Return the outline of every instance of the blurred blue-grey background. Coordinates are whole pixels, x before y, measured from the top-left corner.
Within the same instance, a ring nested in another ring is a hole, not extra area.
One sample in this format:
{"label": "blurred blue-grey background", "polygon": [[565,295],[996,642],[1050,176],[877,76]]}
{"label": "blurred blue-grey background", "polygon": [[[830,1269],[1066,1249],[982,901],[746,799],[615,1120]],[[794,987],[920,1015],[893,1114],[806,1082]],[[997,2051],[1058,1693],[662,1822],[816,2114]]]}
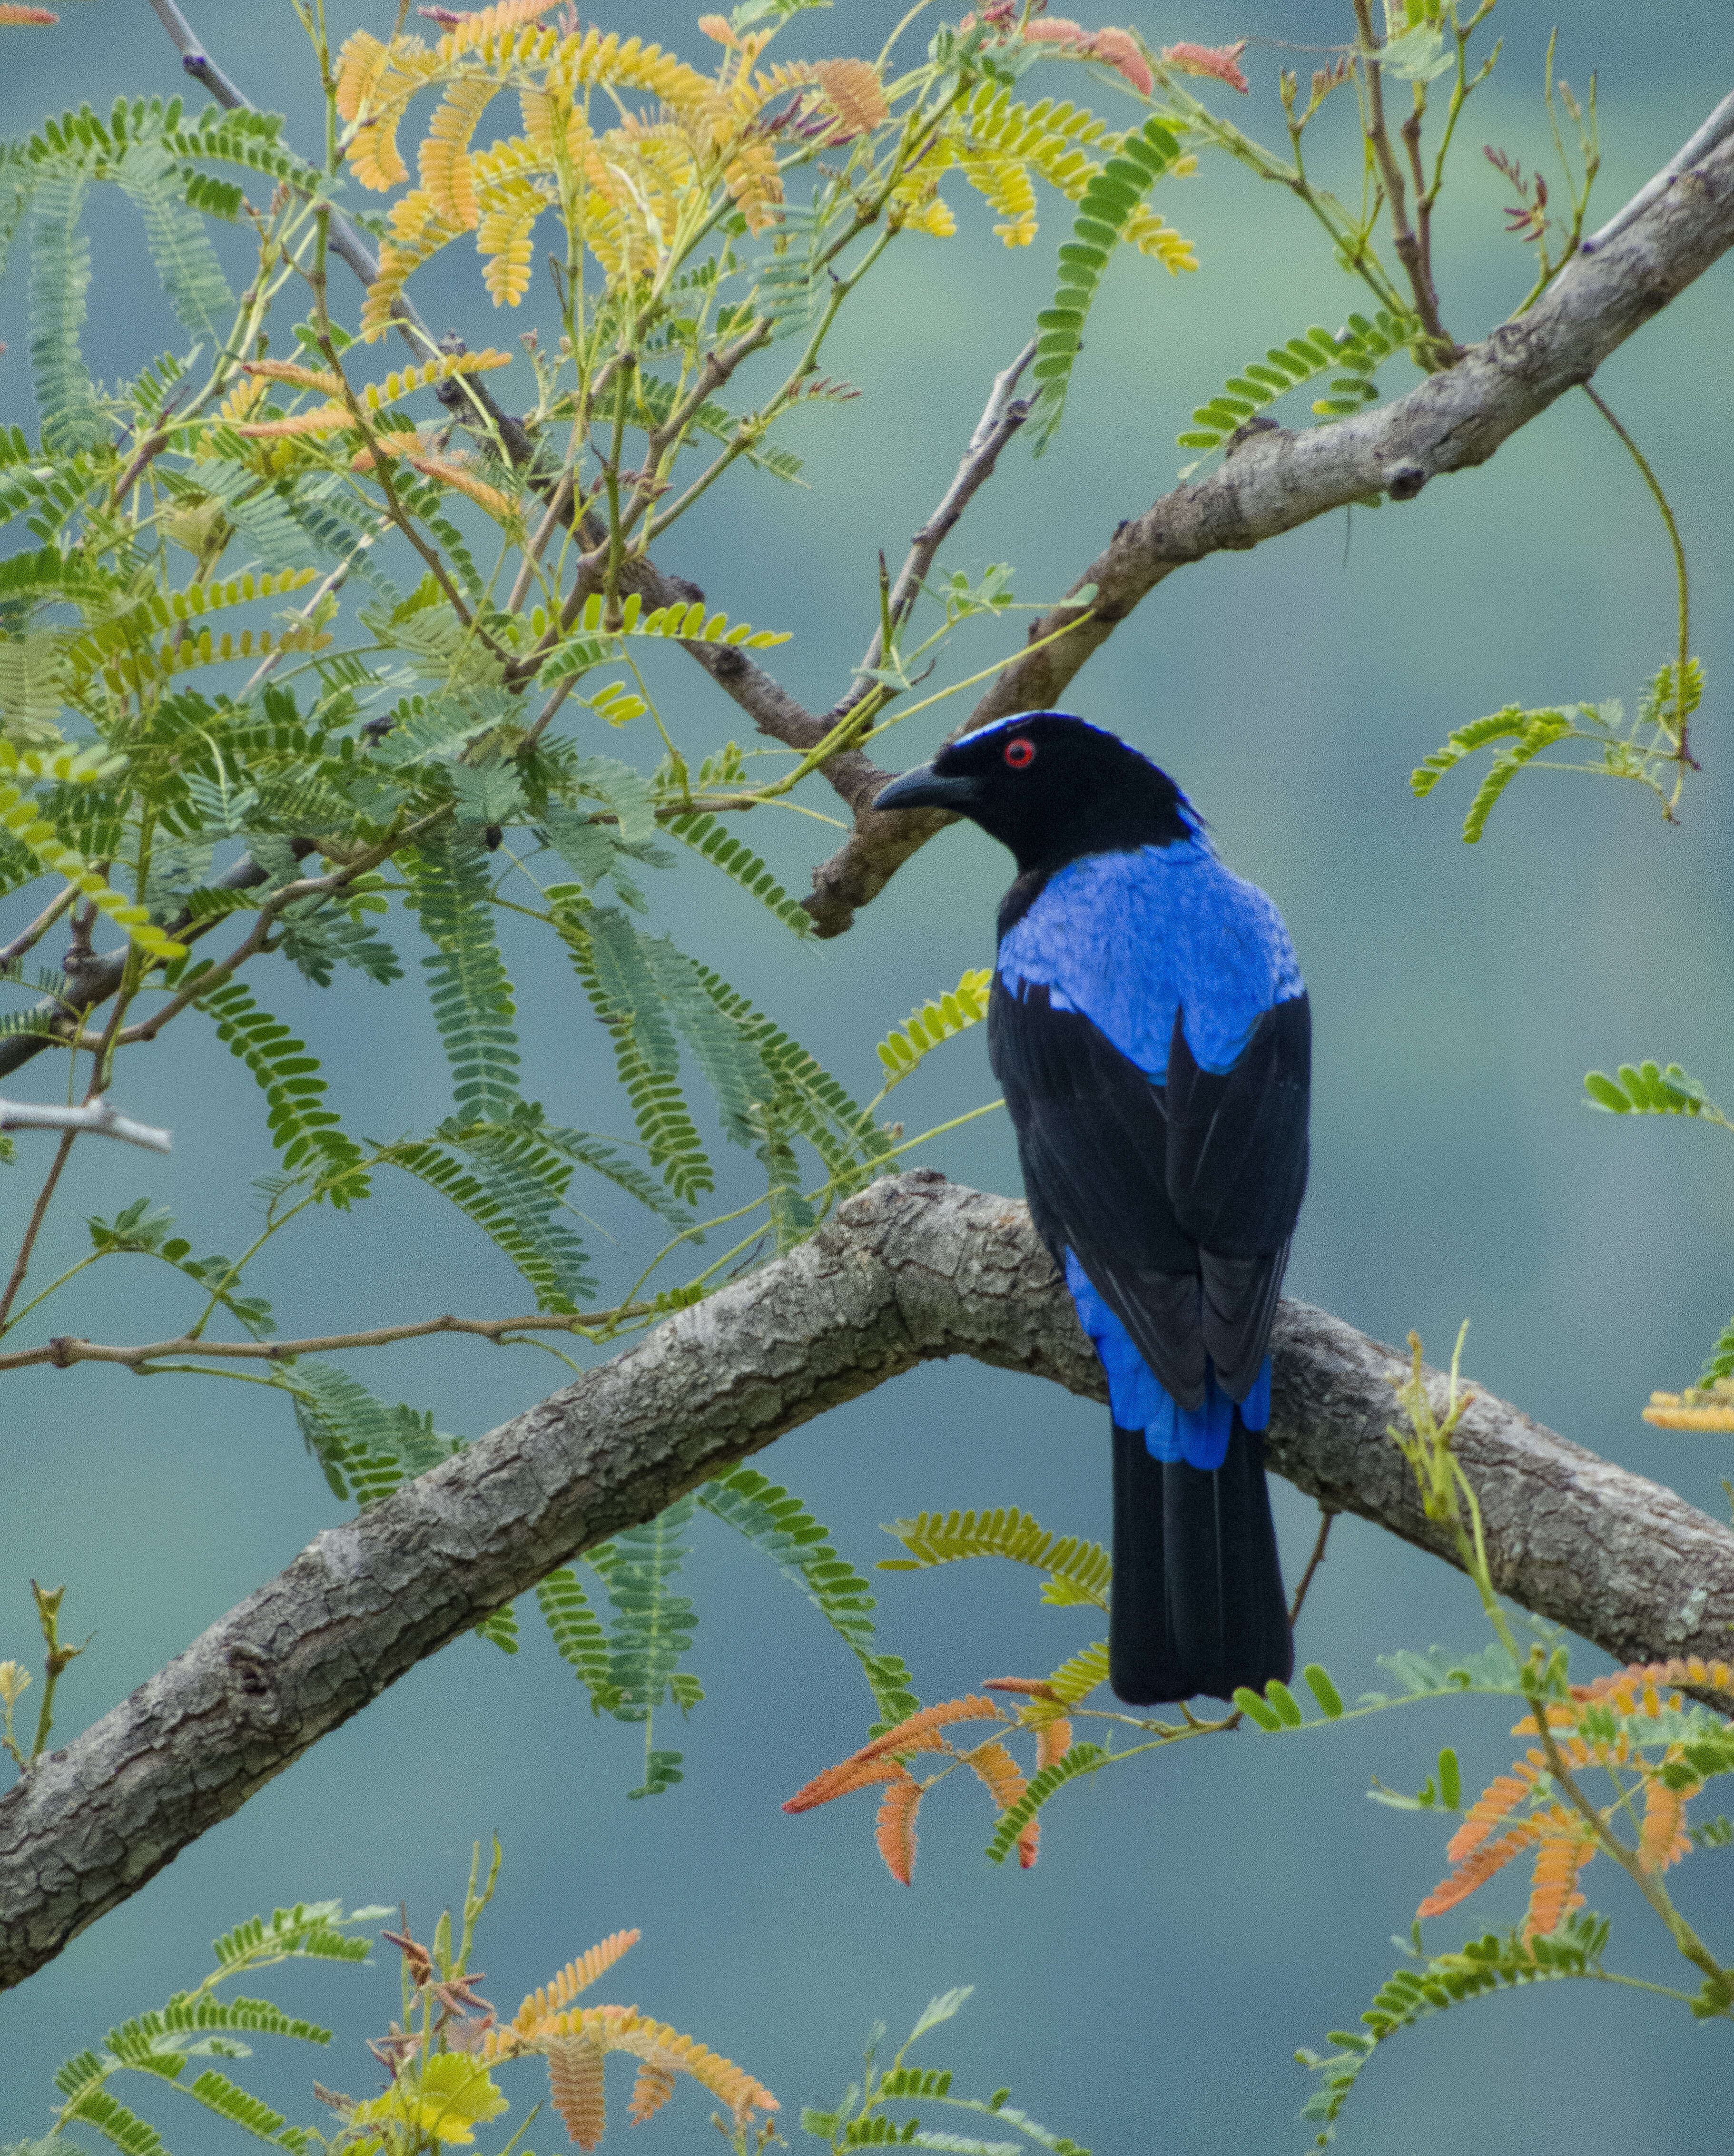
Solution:
{"label": "blurred blue-grey background", "polygon": [[[1181,778],[1230,861],[1274,893],[1298,944],[1318,1025],[1314,1181],[1289,1277],[1292,1291],[1388,1340],[1418,1327],[1436,1358],[1470,1318],[1467,1367],[1566,1434],[1721,1513],[1725,1441],[1649,1431],[1638,1419],[1651,1386],[1690,1380],[1734,1303],[1733,1168],[1726,1138],[1684,1124],[1628,1123],[1585,1112],[1586,1068],[1655,1054],[1734,1094],[1728,1008],[1732,610],[1724,569],[1734,387],[1734,283],[1725,264],[1644,330],[1598,383],[1670,489],[1696,572],[1693,639],[1710,680],[1695,740],[1705,764],[1671,829],[1635,788],[1531,774],[1475,850],[1459,836],[1473,780],[1412,800],[1408,776],[1454,726],[1508,703],[1621,696],[1629,704],[1673,639],[1674,588],[1663,533],[1630,461],[1581,398],[1567,398],[1480,471],[1438,482],[1411,506],[1324,521],[1250,555],[1221,555],[1166,583],[1092,665],[1073,693],[1087,714],[1125,732]],[[467,1639],[381,1698],[0,2006],[0,2141],[44,2129],[54,2066],[116,2021],[198,1978],[208,1941],[277,1902],[403,1902],[423,1934],[461,1887],[472,1840],[498,1831],[508,1853],[481,1945],[485,1991],[503,2010],[596,1938],[640,1925],[645,1938],[604,1994],[631,1999],[746,2066],[798,2108],[839,2093],[868,2023],[905,2027],[930,1995],[972,1982],[970,2006],[926,2051],[983,2094],[1009,2081],[1015,2102],[1096,2150],[1299,2148],[1307,2078],[1290,2058],[1350,2023],[1396,1958],[1390,1936],[1442,1872],[1444,1835],[1364,1801],[1370,1776],[1414,1787],[1444,1741],[1469,1779],[1511,1758],[1508,1709],[1424,1707],[1314,1736],[1188,1745],[1069,1793],[1051,1811],[1039,1867],[1020,1876],[986,1864],[982,1794],[952,1784],[930,1803],[912,1890],[895,1887],[871,1847],[870,1797],[787,1819],[777,1806],[803,1779],[859,1743],[871,1706],[851,1658],[753,1552],[701,1520],[685,1582],[703,1611],[694,1661],[709,1697],[657,1730],[685,1752],[686,1780],[656,1800],[632,1804],[639,1732],[597,1721],[527,1609],[517,1658]],[[120,1698],[342,1513],[305,1456],[285,1401],[222,1381],[32,1371],[9,1381],[0,1434],[0,1656],[33,1652],[28,1583],[64,1581],[70,1630],[95,1633],[61,1691],[67,1735]],[[665,545],[736,618],[795,630],[774,663],[819,709],[840,691],[873,624],[876,549],[895,561],[947,480],[986,393],[1045,300],[1061,218],[1008,255],[959,187],[960,237],[900,249],[829,362],[864,393],[804,416],[808,490],[723,488]],[[1284,194],[1221,161],[1163,193],[1164,212],[1198,243],[1197,275],[1127,259],[1106,282],[1063,434],[1039,463],[1016,444],[942,557],[946,567],[1014,563],[1022,600],[1055,595],[1121,518],[1172,484],[1193,405],[1265,346],[1365,300]],[[1704,2145],[1728,2088],[1728,2031],[1630,1991],[1578,1985],[1480,2004],[1394,2044],[1355,2099],[1347,2146],[1433,2155],[1546,2136],[1591,2155],[1670,2156]],[[888,1549],[878,1523],[925,1507],[1020,1503],[1050,1526],[1100,1536],[1107,1527],[1106,1431],[1098,1410],[969,1363],[906,1377],[779,1444],[760,1461],[835,1530],[859,1565]],[[864,1096],[876,1085],[872,1043],[914,1003],[985,961],[1003,876],[996,850],[967,830],[948,834],[898,878],[844,940],[797,949],[751,902],[690,861],[652,897],[683,947],[721,968]],[[173,1205],[197,1248],[233,1250],[268,1164],[259,1102],[210,1034],[178,1028],[123,1066],[125,1109],[175,1126],[172,1161],[83,1147],[44,1263],[76,1254],[88,1213],[149,1193]],[[310,1221],[260,1280],[286,1331],[521,1306],[524,1292],[479,1236],[407,1180],[353,1216]],[[1608,214],[1696,126],[1734,74],[1734,18],[1701,0],[1666,12],[1588,0],[1565,12],[1558,64],[1581,93],[1598,72],[1605,165],[1591,223]],[[1439,278],[1449,328],[1480,336],[1524,294],[1483,140],[1550,169],[1541,73],[1552,15],[1502,0],[1506,48],[1475,101],[1439,213]],[[1044,1611],[1031,1582],[987,1566],[886,1582],[882,1635],[937,1700],[1007,1670],[1039,1671],[1090,1635],[1080,1613]],[[1350,1693],[1397,1645],[1480,1644],[1465,1584],[1426,1558],[1346,1519],[1304,1624],[1303,1649]],[[291,974],[260,983],[280,1014],[316,1028],[353,1127],[385,1136],[445,1113],[447,1074],[414,992],[348,978],[323,998]],[[59,29],[8,33],[3,126],[115,94],[173,90],[177,63],[145,0],[68,0]],[[326,2054],[261,2055],[246,2073],[293,2120],[318,2114],[309,2082],[366,2094],[379,2071],[361,2046],[396,2009],[390,1953],[367,1972],[292,1970],[261,1988],[332,2025]],[[1305,74],[1348,21],[1339,0],[1205,0],[1135,18],[1153,42],[1250,38],[1235,118],[1280,137],[1276,73]],[[526,945],[521,975],[527,1091],[563,1122],[624,1131],[608,1057],[569,973]],[[459,1341],[351,1358],[372,1388],[432,1408],[441,1427],[475,1435],[549,1389],[560,1366]],[[124,203],[99,202],[89,353],[110,379],[177,341]],[[285,109],[305,147],[317,144],[305,49],[285,0],[205,0],[198,28],[260,103]],[[99,1338],[160,1337],[187,1314],[155,1268],[105,1266],[45,1322]],[[933,1058],[897,1097],[912,1132],[992,1096],[979,1034]],[[460,248],[418,288],[423,308],[473,343],[509,341],[533,311],[497,321]],[[690,757],[741,735],[745,721],[695,670],[670,654],[655,682]],[[26,279],[16,260],[0,285],[0,414],[30,424]],[[818,55],[875,48],[900,9],[847,0],[797,25],[788,49]],[[1619,1967],[1677,1980],[1635,1898],[1590,1874]],[[1014,1191],[1010,1142],[996,1115],[931,1149],[959,1179]],[[794,815],[755,819],[749,834],[797,890],[836,834]],[[1701,1856],[1681,1876],[1685,1903],[1725,1956],[1734,1949],[1726,1854]],[[166,2091],[130,2092],[177,2152],[227,2146],[213,2123]],[[654,1245],[631,1214],[598,1199],[608,1282],[623,1285]],[[674,0],[638,0],[603,18],[690,52],[703,43]],[[1323,176],[1359,186],[1347,101],[1320,124]],[[1292,1572],[1314,1531],[1310,1508],[1278,1486],[1278,1524]],[[668,2147],[711,2130],[694,2095],[644,2130]],[[926,756],[961,701],[913,720],[886,759]],[[339,27],[388,28],[387,5],[336,8]],[[992,631],[962,641],[957,672],[1004,648]],[[1516,1878],[1485,1896],[1489,1921],[1521,1907]],[[1432,1928],[1435,1944],[1474,1929],[1472,1910]]]}

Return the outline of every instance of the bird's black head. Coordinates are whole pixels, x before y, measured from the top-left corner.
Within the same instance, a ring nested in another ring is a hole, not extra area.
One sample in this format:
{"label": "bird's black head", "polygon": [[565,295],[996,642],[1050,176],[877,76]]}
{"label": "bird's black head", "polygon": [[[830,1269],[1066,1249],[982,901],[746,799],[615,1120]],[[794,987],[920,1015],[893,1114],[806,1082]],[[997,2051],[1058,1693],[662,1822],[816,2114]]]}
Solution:
{"label": "bird's black head", "polygon": [[1050,711],[1021,714],[992,724],[945,746],[929,764],[907,772],[881,790],[874,804],[878,808],[941,807],[970,819],[1010,849],[1017,860],[1020,880],[1042,880],[1067,862],[1085,855],[1171,844],[1190,838],[1198,828],[1176,784],[1167,774],[1116,737],[1072,715]]}

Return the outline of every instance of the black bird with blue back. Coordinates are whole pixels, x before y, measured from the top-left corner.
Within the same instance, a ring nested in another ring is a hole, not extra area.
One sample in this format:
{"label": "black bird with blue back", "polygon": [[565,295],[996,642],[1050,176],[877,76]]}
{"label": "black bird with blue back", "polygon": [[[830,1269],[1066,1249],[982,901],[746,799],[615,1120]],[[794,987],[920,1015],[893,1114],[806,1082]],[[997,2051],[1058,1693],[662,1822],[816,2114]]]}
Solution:
{"label": "black bird with blue back", "polygon": [[1012,850],[1018,873],[999,907],[998,955],[988,1014],[990,1058],[1013,1122],[1031,1215],[1064,1277],[1106,1372],[1113,1421],[1114,1517],[1110,1681],[1123,1701],[1146,1705],[1254,1688],[1291,1676],[1294,1653],[1262,1461],[1270,1395],[1270,1335],[1307,1172],[1310,1044],[1309,1003],[1285,926],[1272,901],[1221,864],[1200,820],[1169,776],[1114,735],[1069,714],[1017,714],[961,738],[880,791],[877,808],[944,808],[969,819]]}

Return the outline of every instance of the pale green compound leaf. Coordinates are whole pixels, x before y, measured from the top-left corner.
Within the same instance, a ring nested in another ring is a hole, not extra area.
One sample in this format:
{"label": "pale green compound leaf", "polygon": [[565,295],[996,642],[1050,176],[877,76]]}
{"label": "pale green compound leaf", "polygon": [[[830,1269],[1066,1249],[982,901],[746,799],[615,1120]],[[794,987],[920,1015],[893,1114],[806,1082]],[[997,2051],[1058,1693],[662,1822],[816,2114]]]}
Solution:
{"label": "pale green compound leaf", "polygon": [[1071,241],[1060,245],[1056,287],[1045,326],[1039,329],[1032,379],[1039,385],[1029,422],[1034,454],[1040,456],[1054,439],[1061,422],[1070,382],[1081,342],[1081,329],[1113,250],[1143,197],[1179,156],[1179,141],[1160,121],[1152,116],[1124,138],[1121,146],[1090,180],[1078,204]]}

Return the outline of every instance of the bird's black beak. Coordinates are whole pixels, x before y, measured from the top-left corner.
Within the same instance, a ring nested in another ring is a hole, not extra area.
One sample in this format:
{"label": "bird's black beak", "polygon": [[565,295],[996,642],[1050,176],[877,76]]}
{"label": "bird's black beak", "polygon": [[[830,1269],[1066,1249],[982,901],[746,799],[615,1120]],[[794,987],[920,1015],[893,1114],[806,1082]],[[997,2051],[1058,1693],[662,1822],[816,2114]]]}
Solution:
{"label": "bird's black beak", "polygon": [[939,808],[967,816],[980,798],[979,780],[967,775],[942,776],[930,763],[912,768],[892,779],[877,795],[873,804],[875,809],[885,810]]}

